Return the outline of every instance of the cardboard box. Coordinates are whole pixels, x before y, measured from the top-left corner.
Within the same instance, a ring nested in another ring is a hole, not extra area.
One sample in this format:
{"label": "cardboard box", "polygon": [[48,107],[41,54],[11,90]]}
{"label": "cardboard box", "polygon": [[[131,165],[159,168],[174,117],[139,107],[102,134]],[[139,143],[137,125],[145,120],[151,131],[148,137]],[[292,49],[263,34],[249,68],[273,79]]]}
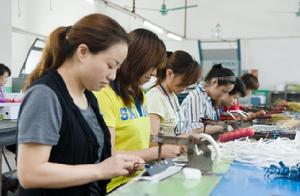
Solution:
{"label": "cardboard box", "polygon": [[18,117],[19,110],[20,108],[20,104],[22,103],[0,103],[0,114],[2,115],[3,119],[17,119]]}

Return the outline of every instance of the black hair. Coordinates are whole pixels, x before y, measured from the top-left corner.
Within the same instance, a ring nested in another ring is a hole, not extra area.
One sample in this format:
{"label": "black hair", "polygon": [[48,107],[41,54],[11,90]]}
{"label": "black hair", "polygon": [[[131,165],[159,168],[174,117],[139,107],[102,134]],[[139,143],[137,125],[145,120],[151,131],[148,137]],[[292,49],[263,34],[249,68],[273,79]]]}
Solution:
{"label": "black hair", "polygon": [[178,50],[174,52],[167,51],[167,62],[162,66],[157,69],[156,78],[157,76],[157,84],[161,84],[166,78],[166,73],[167,69],[171,69],[175,75],[181,75],[183,76],[181,84],[178,85],[183,86],[188,86],[195,83],[199,80],[201,73],[200,66],[193,58],[190,54],[186,52],[181,50]]}
{"label": "black hair", "polygon": [[167,55],[167,58],[172,57],[170,56],[174,53],[171,51],[166,51]]}
{"label": "black hair", "polygon": [[229,92],[229,95],[233,95],[239,93],[241,94],[241,97],[245,97],[246,95],[246,88],[244,84],[240,78],[236,78],[236,82],[233,89]]}
{"label": "black hair", "polygon": [[218,85],[222,85],[221,86],[229,84],[235,84],[236,82],[236,78],[233,73],[232,70],[223,67],[222,64],[214,64],[211,69],[206,76],[204,81],[207,83],[209,83],[213,78],[218,79]]}
{"label": "black hair", "polygon": [[8,74],[9,77],[11,74],[11,70],[5,65],[1,63],[0,64],[0,76],[4,75],[5,72],[9,73]]}
{"label": "black hair", "polygon": [[249,73],[245,73],[245,74],[241,76],[241,80],[242,80],[246,87],[246,89],[253,90],[257,90],[259,87],[259,83],[257,77],[256,78],[253,74]]}

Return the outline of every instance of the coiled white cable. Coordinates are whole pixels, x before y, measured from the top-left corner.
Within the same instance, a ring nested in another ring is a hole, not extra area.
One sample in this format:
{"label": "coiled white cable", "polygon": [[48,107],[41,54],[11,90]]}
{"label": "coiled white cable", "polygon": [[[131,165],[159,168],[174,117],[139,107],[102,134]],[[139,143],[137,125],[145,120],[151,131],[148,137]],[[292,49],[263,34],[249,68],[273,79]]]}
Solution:
{"label": "coiled white cable", "polygon": [[213,149],[210,148],[210,149],[212,152],[212,154],[213,160],[212,160],[214,164],[218,162],[220,158],[220,151],[219,146],[216,141],[212,138],[213,137],[207,134],[203,133],[201,134],[199,134],[198,137],[199,139],[208,141],[211,145],[212,145]]}
{"label": "coiled white cable", "polygon": [[295,165],[300,162],[300,144],[296,141],[285,138],[278,138],[275,140],[264,140],[262,139],[256,142],[252,142],[249,140],[237,140],[225,143],[220,144],[221,160],[226,161],[231,161],[233,160],[244,163],[252,164],[258,167],[267,167],[271,164],[276,164],[280,161],[283,161],[286,165],[290,166]]}

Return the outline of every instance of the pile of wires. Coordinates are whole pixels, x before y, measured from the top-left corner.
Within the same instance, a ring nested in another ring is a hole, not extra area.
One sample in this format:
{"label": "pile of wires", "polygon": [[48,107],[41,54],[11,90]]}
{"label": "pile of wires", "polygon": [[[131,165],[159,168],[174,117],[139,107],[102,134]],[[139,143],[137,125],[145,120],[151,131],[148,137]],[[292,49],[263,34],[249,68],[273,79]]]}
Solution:
{"label": "pile of wires", "polygon": [[281,161],[285,162],[289,166],[295,165],[300,162],[300,143],[296,141],[285,138],[278,138],[274,140],[261,139],[257,141],[252,141],[248,139],[244,140],[237,140],[225,143],[220,143],[220,159],[224,161],[230,161],[228,162],[234,161],[247,164],[251,164],[256,166],[260,168],[266,168],[273,164],[274,165]]}
{"label": "pile of wires", "polygon": [[290,139],[294,139],[295,137],[296,131],[297,130],[293,129],[284,128],[278,125],[264,125],[256,124],[258,125],[254,125],[251,127],[255,130],[255,134],[254,138],[265,138],[265,139],[269,138],[276,139],[279,137],[286,137]]}
{"label": "pile of wires", "polygon": [[300,181],[300,162],[294,166],[289,167],[285,165],[282,161],[280,161],[278,166],[272,164],[269,168],[266,168],[265,178],[269,179],[278,178],[287,178],[293,180]]}

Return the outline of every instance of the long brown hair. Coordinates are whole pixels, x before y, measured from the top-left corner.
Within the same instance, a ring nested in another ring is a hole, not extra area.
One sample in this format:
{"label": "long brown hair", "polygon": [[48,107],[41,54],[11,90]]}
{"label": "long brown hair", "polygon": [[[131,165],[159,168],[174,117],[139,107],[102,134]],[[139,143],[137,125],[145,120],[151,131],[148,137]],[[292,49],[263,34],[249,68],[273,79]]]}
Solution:
{"label": "long brown hair", "polygon": [[59,68],[63,63],[67,59],[72,57],[77,48],[81,44],[86,44],[88,47],[90,52],[94,54],[107,49],[114,44],[121,42],[129,42],[128,34],[126,32],[116,21],[109,17],[105,15],[99,14],[92,14],[84,17],[72,26],[66,27],[59,27],[53,31],[50,35],[48,39],[45,47],[43,51],[42,57],[36,68],[34,70],[28,77],[25,86],[26,90],[34,81],[38,79],[46,73],[51,70]]}
{"label": "long brown hair", "polygon": [[245,85],[247,90],[257,90],[259,87],[259,82],[257,78],[257,77],[250,73],[245,73],[245,74],[241,76],[241,79]]}
{"label": "long brown hair", "polygon": [[194,60],[190,54],[184,51],[178,50],[179,51],[171,52],[167,52],[168,56],[166,65],[160,67],[157,71],[156,78],[157,76],[157,84],[161,84],[166,78],[166,73],[167,69],[171,69],[175,75],[182,75],[183,77],[180,86],[188,86],[195,83],[199,80],[201,72],[200,67],[200,65]]}
{"label": "long brown hair", "polygon": [[166,48],[163,42],[159,39],[157,35],[150,31],[145,29],[137,29],[129,33],[129,37],[130,39],[127,58],[124,61],[117,73],[116,80],[112,82],[111,86],[114,90],[121,98],[123,102],[126,106],[130,106],[133,101],[138,101],[142,104],[144,100],[142,89],[139,85],[140,78],[152,68],[156,69],[161,65],[165,63],[166,59]]}

